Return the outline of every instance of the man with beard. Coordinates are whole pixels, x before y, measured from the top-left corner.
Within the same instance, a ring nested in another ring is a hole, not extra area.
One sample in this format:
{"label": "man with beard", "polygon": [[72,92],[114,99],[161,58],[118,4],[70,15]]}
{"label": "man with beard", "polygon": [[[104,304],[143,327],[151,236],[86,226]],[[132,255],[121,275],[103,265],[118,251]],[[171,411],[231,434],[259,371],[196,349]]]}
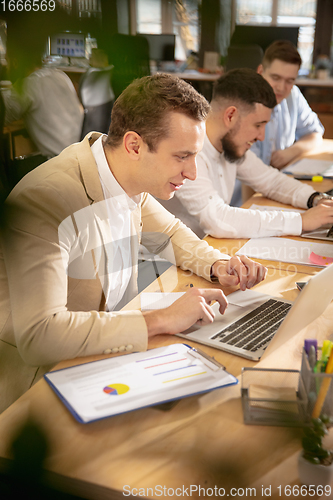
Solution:
{"label": "man with beard", "polygon": [[[206,122],[206,135],[203,148],[197,157],[197,178],[192,182],[186,182],[180,191],[176,192],[176,199],[163,204],[202,238],[206,233],[216,237],[244,238],[289,235],[299,235],[304,231],[311,231],[325,224],[333,224],[333,200],[329,195],[315,192],[313,188],[285,175],[274,168],[266,165],[249,149],[257,141],[265,138],[265,126],[269,122],[272,109],[277,105],[273,89],[263,77],[251,69],[234,69],[218,79],[214,87],[210,113]],[[228,206],[234,190],[236,179],[248,185],[256,191],[271,199],[308,210],[304,213],[280,211],[260,211]]]}

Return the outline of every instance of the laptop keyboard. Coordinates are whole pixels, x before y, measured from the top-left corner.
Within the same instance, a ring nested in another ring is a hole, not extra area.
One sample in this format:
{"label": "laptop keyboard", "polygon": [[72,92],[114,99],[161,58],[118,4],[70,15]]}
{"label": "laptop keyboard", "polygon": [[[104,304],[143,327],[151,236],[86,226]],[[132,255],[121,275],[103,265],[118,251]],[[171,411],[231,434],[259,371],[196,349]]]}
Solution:
{"label": "laptop keyboard", "polygon": [[255,352],[269,342],[276,332],[292,305],[287,303],[272,299],[270,299],[237,321],[216,334],[212,338],[229,345],[244,349],[248,351]]}

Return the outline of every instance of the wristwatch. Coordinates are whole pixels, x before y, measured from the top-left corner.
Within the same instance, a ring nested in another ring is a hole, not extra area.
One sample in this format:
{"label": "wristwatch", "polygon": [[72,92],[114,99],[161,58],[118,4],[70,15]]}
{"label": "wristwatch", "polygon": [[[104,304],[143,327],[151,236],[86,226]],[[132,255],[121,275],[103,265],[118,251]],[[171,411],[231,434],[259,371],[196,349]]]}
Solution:
{"label": "wristwatch", "polygon": [[314,192],[309,198],[307,202],[308,209],[314,207],[318,205],[319,201],[324,200],[333,200],[333,197],[326,193],[318,192]]}

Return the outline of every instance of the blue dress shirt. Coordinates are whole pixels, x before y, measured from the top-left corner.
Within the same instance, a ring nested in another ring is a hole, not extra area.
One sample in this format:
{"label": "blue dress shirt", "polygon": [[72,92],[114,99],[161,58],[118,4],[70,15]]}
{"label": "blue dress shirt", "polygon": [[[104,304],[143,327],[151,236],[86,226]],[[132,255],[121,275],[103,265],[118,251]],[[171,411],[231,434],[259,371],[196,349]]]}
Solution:
{"label": "blue dress shirt", "polygon": [[269,165],[272,153],[276,150],[282,150],[292,146],[295,141],[308,134],[316,132],[323,134],[324,129],[316,113],[312,111],[298,87],[294,85],[289,96],[274,108],[272,112],[271,119],[265,128],[265,137],[264,141],[258,141],[250,148],[265,164]]}

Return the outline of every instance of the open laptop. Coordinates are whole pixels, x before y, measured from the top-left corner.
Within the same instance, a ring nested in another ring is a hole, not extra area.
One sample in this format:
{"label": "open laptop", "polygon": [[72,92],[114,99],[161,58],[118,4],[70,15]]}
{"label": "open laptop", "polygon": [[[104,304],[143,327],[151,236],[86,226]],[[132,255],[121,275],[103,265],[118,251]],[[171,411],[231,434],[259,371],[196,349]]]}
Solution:
{"label": "open laptop", "polygon": [[229,305],[224,315],[219,314],[219,303],[212,305],[215,313],[215,319],[213,323],[200,327],[195,325],[189,329],[179,334],[180,337],[213,347],[253,360],[260,360],[269,344],[269,352],[277,348],[313,321],[323,313],[333,298],[333,263],[321,271],[310,279],[297,298],[294,303],[268,295],[249,290],[243,291],[238,290],[228,296]]}
{"label": "open laptop", "polygon": [[313,231],[307,232],[302,233],[301,236],[305,238],[317,239],[325,241],[329,241],[333,242],[333,226],[327,225]]}
{"label": "open laptop", "polygon": [[[301,234],[302,237],[307,238],[317,239],[327,241],[333,241],[333,226],[332,226],[328,224],[326,225],[321,227],[316,230],[308,232]],[[326,193],[333,197],[333,189],[326,191]]]}

